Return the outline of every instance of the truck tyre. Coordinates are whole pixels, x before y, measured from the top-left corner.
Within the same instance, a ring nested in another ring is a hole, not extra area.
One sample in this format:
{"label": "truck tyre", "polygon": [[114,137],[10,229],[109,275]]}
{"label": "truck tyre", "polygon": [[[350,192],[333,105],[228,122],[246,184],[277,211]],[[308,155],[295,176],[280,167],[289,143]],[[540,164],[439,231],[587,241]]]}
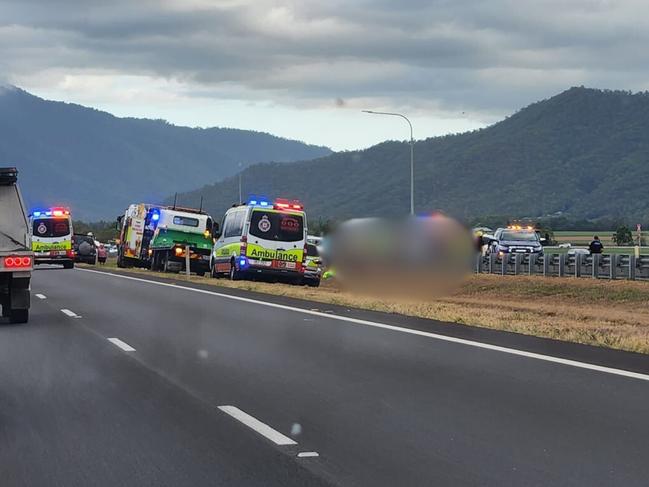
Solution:
{"label": "truck tyre", "polygon": [[23,323],[27,323],[29,316],[29,309],[10,309],[9,315],[10,323],[16,324]]}
{"label": "truck tyre", "polygon": [[204,270],[199,270],[201,271],[197,271],[196,274],[200,277],[204,277],[206,273]]}
{"label": "truck tyre", "polygon": [[74,268],[74,262],[64,262],[63,266],[65,270],[66,269],[70,269]]}

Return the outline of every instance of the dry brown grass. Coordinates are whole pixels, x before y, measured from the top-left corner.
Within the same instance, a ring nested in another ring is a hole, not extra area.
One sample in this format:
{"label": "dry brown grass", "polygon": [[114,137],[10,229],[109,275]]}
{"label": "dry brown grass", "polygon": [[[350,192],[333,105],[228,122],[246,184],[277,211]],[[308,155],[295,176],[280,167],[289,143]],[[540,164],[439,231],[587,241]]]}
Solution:
{"label": "dry brown grass", "polygon": [[[452,295],[426,302],[408,302],[361,296],[344,291],[334,282],[326,282],[319,288],[312,288],[260,282],[219,280],[192,276],[189,281],[218,286],[241,289],[326,303],[401,314],[514,332],[649,354],[649,283],[566,278],[545,278],[537,276],[512,276],[472,275]],[[179,275],[155,273],[156,276],[178,279]],[[134,272],[150,273],[144,270],[128,270]]]}

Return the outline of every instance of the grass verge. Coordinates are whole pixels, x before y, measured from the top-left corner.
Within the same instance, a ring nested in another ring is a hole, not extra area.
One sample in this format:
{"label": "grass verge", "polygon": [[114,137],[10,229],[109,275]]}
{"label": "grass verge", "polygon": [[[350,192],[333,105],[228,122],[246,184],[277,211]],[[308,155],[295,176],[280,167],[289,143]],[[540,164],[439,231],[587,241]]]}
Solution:
{"label": "grass verge", "polygon": [[[325,303],[426,318],[469,325],[642,353],[649,353],[649,284],[643,282],[598,280],[567,278],[546,278],[538,276],[515,276],[471,275],[450,295],[431,301],[401,301],[357,295],[344,290],[336,282],[324,282],[320,289],[273,283],[190,277],[191,282],[241,289]],[[176,274],[154,273],[155,276],[173,279],[184,278]],[[130,268],[128,272],[152,275],[150,271]],[[113,270],[122,271],[109,263],[106,267]]]}

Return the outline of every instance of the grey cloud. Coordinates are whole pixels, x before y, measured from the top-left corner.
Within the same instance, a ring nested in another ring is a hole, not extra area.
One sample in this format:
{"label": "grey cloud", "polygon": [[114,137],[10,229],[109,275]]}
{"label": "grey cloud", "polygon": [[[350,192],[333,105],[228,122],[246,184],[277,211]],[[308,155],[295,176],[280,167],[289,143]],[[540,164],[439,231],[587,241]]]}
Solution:
{"label": "grey cloud", "polygon": [[235,94],[240,97],[265,98],[281,103],[305,104],[345,99],[345,106],[362,97],[383,100],[386,105],[473,111],[486,114],[502,113],[575,84],[628,89],[646,89],[649,55],[643,47],[649,40],[649,24],[641,1],[559,0],[532,1],[514,0],[426,0],[392,1],[387,0],[278,2],[269,0],[229,1],[214,9],[207,2],[178,0],[102,2],[98,1],[0,0],[0,68],[8,78],[33,74],[52,69],[99,69],[128,74],[144,74],[188,81],[198,96]]}

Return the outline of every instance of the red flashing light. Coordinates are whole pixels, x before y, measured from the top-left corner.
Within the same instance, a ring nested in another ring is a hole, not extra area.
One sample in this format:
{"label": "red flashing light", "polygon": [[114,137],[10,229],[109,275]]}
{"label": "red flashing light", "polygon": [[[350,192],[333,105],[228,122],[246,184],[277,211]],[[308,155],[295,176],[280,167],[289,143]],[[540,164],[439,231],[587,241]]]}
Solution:
{"label": "red flashing light", "polygon": [[274,204],[275,209],[281,209],[296,210],[301,211],[303,210],[303,206],[298,200],[294,200],[290,201],[286,199],[281,199],[277,198]]}
{"label": "red flashing light", "polygon": [[4,258],[4,264],[5,268],[13,268],[15,269],[28,268],[32,266],[32,261],[31,257],[27,256],[9,256]]}
{"label": "red flashing light", "polygon": [[70,211],[68,209],[59,207],[51,208],[52,216],[57,217],[61,217],[68,216],[70,215]]}

